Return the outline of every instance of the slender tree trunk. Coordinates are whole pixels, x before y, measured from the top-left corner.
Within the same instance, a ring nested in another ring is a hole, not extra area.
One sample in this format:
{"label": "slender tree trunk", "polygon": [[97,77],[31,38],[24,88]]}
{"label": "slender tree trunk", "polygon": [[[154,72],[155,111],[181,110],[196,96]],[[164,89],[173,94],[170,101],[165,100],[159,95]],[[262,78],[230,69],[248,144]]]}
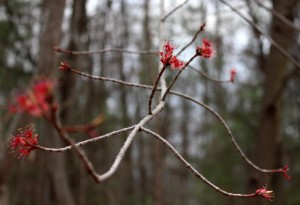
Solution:
{"label": "slender tree trunk", "polygon": [[[189,140],[189,124],[191,116],[190,113],[190,107],[188,103],[189,102],[182,102],[182,110],[181,108],[183,115],[182,114],[181,129],[180,131],[182,139],[181,145],[182,155],[188,162],[189,160],[189,155],[188,153],[190,141]],[[186,167],[182,166],[180,169],[179,175],[180,189],[177,187],[178,188],[179,196],[178,196],[181,203],[179,204],[184,204],[188,202],[190,189],[189,191],[188,175],[191,174],[187,171]]]}
{"label": "slender tree trunk", "polygon": [[[7,183],[13,168],[14,162],[14,160],[10,152],[7,148],[3,146],[3,147],[0,148],[1,155],[0,162],[1,166],[0,167],[0,205],[8,205],[10,204],[9,197],[8,185]],[[11,134],[13,130],[16,130],[20,120],[21,120],[21,114],[17,114],[14,118],[4,135],[5,137],[9,135],[10,132]],[[7,144],[1,139],[0,138],[0,143],[3,144]],[[1,134],[5,131],[1,130]],[[24,120],[23,117],[22,120]]]}
{"label": "slender tree trunk", "polygon": [[44,0],[42,7],[42,15],[41,17],[42,21],[40,38],[39,47],[40,48],[38,64],[36,74],[44,76],[52,76],[56,69],[58,65],[57,58],[57,54],[53,51],[54,46],[60,45],[61,35],[61,29],[64,11],[65,5],[65,0],[56,0],[50,1]]}
{"label": "slender tree trunk", "polygon": [[[259,119],[259,123],[257,139],[257,151],[256,149],[257,157],[257,164],[266,168],[276,168],[282,166],[282,121],[282,100],[285,81],[285,76],[289,67],[289,61],[273,46],[271,46],[269,55],[266,59],[264,89],[261,108],[261,115]],[[286,50],[288,51],[292,45],[295,37],[291,31],[286,25],[273,16],[270,31],[272,38]],[[271,181],[266,181],[266,175],[263,175],[253,184],[257,187],[267,184],[275,191],[276,195],[274,202],[274,204],[283,204],[282,195],[282,175],[271,175]],[[273,0],[273,9],[281,14],[291,21],[294,19],[294,8],[296,8],[297,0],[292,0],[288,1],[284,0]]]}
{"label": "slender tree trunk", "polygon": [[[139,180],[140,204],[146,204],[148,199],[152,196],[149,194],[153,187],[153,181],[150,173],[154,170],[150,170],[147,166],[149,158],[152,160],[148,153],[151,153],[150,149],[153,149],[153,146],[149,146],[151,140],[147,137],[139,137],[137,140],[139,141],[138,146],[139,151],[138,166],[140,178]],[[152,41],[150,25],[151,21],[150,16],[149,16],[151,0],[144,0],[143,5],[144,15],[142,24],[143,28],[142,35],[143,41],[140,48],[142,50],[150,50],[152,45]],[[140,58],[141,67],[143,68],[139,73],[141,81],[146,84],[153,84],[156,73],[155,70],[156,65],[154,59],[149,56],[141,55]],[[144,109],[145,109],[144,105],[145,101],[138,96],[140,100],[137,109],[140,113],[144,113]],[[137,113],[138,120],[140,119],[141,115]]]}
{"label": "slender tree trunk", "polygon": [[[61,115],[61,119],[63,123],[72,124],[77,123],[72,119],[78,119],[79,117],[85,120],[89,120],[92,116],[89,115],[91,111],[86,109],[91,109],[91,107],[86,106],[84,108],[80,105],[73,103],[78,96],[75,92],[84,93],[79,90],[84,89],[88,90],[85,85],[80,86],[76,86],[76,76],[71,74],[68,72],[63,72],[61,78],[60,82],[60,86],[61,98],[62,104],[68,104],[68,102],[72,102],[72,107],[67,106],[62,110]],[[89,44],[89,38],[87,30],[87,26],[88,22],[86,11],[86,0],[73,0],[72,11],[70,30],[70,39],[68,49],[73,50],[88,50]],[[74,165],[70,165],[70,169],[75,169],[78,176],[73,177],[74,182],[77,186],[73,189],[76,193],[76,204],[84,205],[86,198],[86,185],[87,181],[84,173],[85,171],[82,164],[75,163]],[[89,56],[80,56],[68,55],[68,62],[73,65],[77,68],[82,69],[86,69],[91,63]],[[77,156],[72,155],[73,159],[78,161]],[[81,112],[74,112],[75,108],[77,110],[84,110]],[[90,96],[85,96],[89,99],[86,100],[89,102]],[[83,113],[83,116],[79,116]]]}
{"label": "slender tree trunk", "polygon": [[[58,68],[58,63],[57,54],[54,52],[53,47],[60,44],[61,36],[61,29],[65,5],[65,0],[54,0],[52,1],[44,1],[42,11],[42,21],[43,19],[42,30],[40,36],[40,52],[38,64],[36,72],[38,76],[53,76],[54,71]],[[72,205],[74,203],[68,183],[65,164],[65,154],[39,153],[38,157],[44,157],[41,166],[45,166],[47,173],[40,179],[46,181],[45,187],[40,187],[37,191],[38,196],[35,203],[45,205],[49,204],[66,205],[64,204]],[[40,134],[44,139],[48,146],[59,147],[61,142],[51,127],[45,124],[44,127],[44,132]]]}
{"label": "slender tree trunk", "polygon": [[[122,189],[125,194],[122,198],[124,199],[123,204],[128,204],[128,205],[132,204],[132,201],[134,197],[134,190],[133,175],[132,150],[130,147],[124,157],[124,169],[125,179],[125,184]],[[123,0],[121,2],[121,14],[120,23],[120,34],[118,46],[125,49],[128,45],[129,38],[128,15],[126,2]],[[121,85],[120,86],[120,97],[121,119],[121,123],[122,127],[126,127],[130,125],[130,119],[128,113],[128,109],[127,88]],[[125,61],[124,54],[120,53],[118,56],[118,66],[117,64],[119,70],[120,80],[127,81],[125,71],[127,69],[129,69],[125,67]]]}

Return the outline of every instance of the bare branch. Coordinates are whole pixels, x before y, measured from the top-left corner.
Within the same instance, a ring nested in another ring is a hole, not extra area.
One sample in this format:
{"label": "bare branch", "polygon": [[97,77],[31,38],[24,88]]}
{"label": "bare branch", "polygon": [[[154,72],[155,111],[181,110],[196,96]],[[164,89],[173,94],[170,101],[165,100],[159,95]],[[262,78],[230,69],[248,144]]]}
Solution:
{"label": "bare branch", "polygon": [[178,78],[179,76],[186,67],[198,56],[197,52],[195,55],[194,53],[194,57],[193,55],[188,62],[186,62],[184,66],[178,71],[176,75],[172,80],[170,84],[167,89],[163,94],[162,100],[164,101],[167,95],[174,84]]}
{"label": "bare branch", "polygon": [[195,67],[189,65],[188,67],[191,69],[204,77],[209,80],[216,83],[231,83],[233,82],[229,79],[230,80],[219,80],[211,78],[210,76],[202,71],[199,71],[201,70],[195,68]]}
{"label": "bare branch", "polygon": [[163,73],[167,67],[167,65],[164,65],[162,69],[160,71],[156,79],[150,95],[148,101],[148,114],[151,115],[152,113],[152,100],[154,96],[156,90],[158,86],[159,81],[161,78],[163,74]]}
{"label": "bare branch", "polygon": [[134,137],[144,124],[148,122],[150,120],[156,115],[164,108],[165,104],[165,102],[161,101],[157,107],[153,110],[152,115],[148,115],[137,124],[131,132],[124,143],[117,156],[114,162],[109,170],[105,173],[99,176],[98,177],[100,181],[103,181],[107,179],[113,175],[117,169],[126,152],[131,144],[132,141]]}
{"label": "bare branch", "polygon": [[119,52],[133,54],[144,54],[148,55],[148,54],[152,55],[156,55],[160,52],[156,50],[134,51],[121,48],[108,48],[99,50],[91,51],[77,51],[69,50],[58,47],[54,47],[54,50],[58,52],[73,55],[89,55],[102,53],[109,52]]}
{"label": "bare branch", "polygon": [[78,125],[64,126],[62,127],[63,131],[70,133],[79,132],[86,132],[91,130],[95,128],[100,125],[103,121],[103,117],[101,114],[95,118],[91,121],[85,124]]}
{"label": "bare branch", "polygon": [[260,6],[266,10],[270,12],[278,19],[283,23],[293,30],[297,32],[300,32],[300,27],[297,27],[290,21],[281,14],[275,10],[266,6],[262,3],[260,1],[256,0],[255,2]]}
{"label": "bare branch", "polygon": [[300,62],[298,61],[294,58],[283,48],[275,41],[274,41],[272,37],[266,33],[265,33],[255,24],[246,17],[239,11],[231,5],[225,1],[224,0],[220,0],[221,2],[230,8],[238,15],[243,19],[250,25],[256,29],[259,32],[266,37],[275,48],[293,64],[298,68],[300,69]]}
{"label": "bare branch", "polygon": [[206,23],[203,23],[195,34],[191,41],[179,51],[176,55],[177,56],[179,55],[187,48],[195,41],[199,34],[205,30]]}
{"label": "bare branch", "polygon": [[207,179],[199,172],[187,161],[186,161],[182,155],[180,155],[178,151],[166,140],[162,137],[156,133],[150,130],[143,127],[141,127],[141,130],[146,133],[154,137],[168,147],[179,160],[181,162],[199,179],[206,184],[211,187],[216,191],[226,196],[235,197],[247,198],[252,197],[256,197],[257,195],[255,192],[250,194],[243,194],[231,193],[224,190],[215,185]]}
{"label": "bare branch", "polygon": [[[169,90],[168,92],[173,95],[175,95],[185,99],[198,105],[202,107],[208,111],[215,116],[216,116],[226,130],[229,136],[231,141],[236,148],[239,152],[244,160],[250,165],[258,171],[265,173],[274,173],[274,170],[265,169],[261,168],[255,164],[247,157],[238,144],[233,135],[229,127],[223,118],[215,111],[203,102],[199,101],[192,97],[175,91]],[[121,84],[122,85],[140,88],[147,89],[152,89],[152,86],[127,82],[109,78],[104,77],[100,77],[94,76],[80,72],[71,68],[70,71],[93,79],[100,80],[108,81]],[[159,87],[156,89],[161,92],[161,88]]]}
{"label": "bare branch", "polygon": [[[82,146],[91,143],[93,143],[100,140],[106,139],[110,137],[114,136],[121,133],[127,132],[133,129],[134,127],[135,126],[130,126],[132,127],[129,127],[118,130],[93,138],[76,143],[74,145],[78,146]],[[70,150],[74,147],[72,145],[60,148],[50,148],[38,145],[35,145],[34,147],[43,151],[52,152],[62,152]]]}
{"label": "bare branch", "polygon": [[62,130],[62,126],[56,112],[55,118],[53,119],[48,119],[48,120],[53,126],[56,130],[60,138],[66,142],[66,143],[70,144],[73,148],[76,154],[78,155],[85,167],[85,168],[89,174],[91,174],[95,181],[99,183],[100,182],[101,182],[95,169],[93,165],[88,158],[85,152],[78,146],[77,146],[72,138],[70,138],[68,134]]}
{"label": "bare branch", "polygon": [[161,22],[163,22],[174,13],[183,6],[187,3],[188,3],[189,0],[187,0],[177,6],[169,12],[162,18],[161,17]]}

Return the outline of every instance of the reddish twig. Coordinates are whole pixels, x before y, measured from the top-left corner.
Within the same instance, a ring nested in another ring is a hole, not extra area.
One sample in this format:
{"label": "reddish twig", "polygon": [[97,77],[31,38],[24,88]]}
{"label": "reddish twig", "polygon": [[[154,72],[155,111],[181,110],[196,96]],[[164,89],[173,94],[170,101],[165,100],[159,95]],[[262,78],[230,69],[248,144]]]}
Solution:
{"label": "reddish twig", "polygon": [[70,133],[79,132],[85,132],[95,128],[100,125],[103,121],[103,117],[104,116],[100,115],[98,116],[90,122],[86,124],[80,125],[64,126],[62,128],[63,131],[66,132]]}
{"label": "reddish twig", "polygon": [[164,101],[167,95],[174,84],[183,70],[198,56],[197,52],[196,54],[193,54],[195,55],[191,57],[188,62],[186,62],[184,66],[178,71],[176,75],[172,80],[170,84],[164,93],[162,99]]}
{"label": "reddish twig", "polygon": [[151,115],[152,115],[152,100],[154,96],[156,90],[159,82],[161,78],[163,73],[167,67],[169,65],[164,65],[160,71],[156,79],[154,84],[150,95],[148,101],[148,114]]}
{"label": "reddish twig", "polygon": [[177,56],[179,55],[187,48],[195,41],[199,34],[205,30],[206,23],[203,23],[193,37],[191,41],[180,50],[176,55]]}

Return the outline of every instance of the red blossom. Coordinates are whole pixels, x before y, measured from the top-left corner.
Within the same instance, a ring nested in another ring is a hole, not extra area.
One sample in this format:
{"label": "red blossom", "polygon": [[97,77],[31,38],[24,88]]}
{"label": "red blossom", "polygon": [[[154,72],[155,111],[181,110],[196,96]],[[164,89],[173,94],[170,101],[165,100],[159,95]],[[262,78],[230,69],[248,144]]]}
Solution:
{"label": "red blossom", "polygon": [[47,79],[39,81],[34,84],[32,89],[36,96],[36,97],[40,98],[38,97],[44,98],[48,93],[52,92],[52,91],[54,87],[54,85],[53,81],[49,80],[50,79]]}
{"label": "red blossom", "polygon": [[17,130],[19,131],[15,136],[11,136],[8,141],[9,145],[9,146],[13,152],[17,154],[18,158],[20,158],[27,157],[30,153],[32,150],[36,149],[34,145],[38,145],[38,139],[37,141],[38,135],[39,134],[35,134],[35,132],[33,126],[29,125],[31,126],[26,126],[25,128]]}
{"label": "red blossom", "polygon": [[183,67],[184,66],[184,62],[180,61],[176,56],[173,56],[169,61],[170,64],[172,69],[179,69]]}
{"label": "red blossom", "polygon": [[53,93],[53,89],[55,85],[53,81],[48,79],[44,79],[44,80],[37,81],[27,92],[22,93],[17,96],[15,100],[16,104],[15,106],[15,110],[21,112],[26,112],[33,116],[38,117],[42,115],[44,113],[48,112],[50,107],[50,99]]}
{"label": "red blossom", "polygon": [[163,48],[163,51],[159,52],[160,56],[161,56],[160,61],[166,66],[171,65],[171,68],[174,69],[181,69],[184,64],[183,62],[179,60],[176,56],[173,56],[173,52],[175,48],[175,47],[170,41],[166,41],[166,42]]}
{"label": "red blossom", "polygon": [[272,199],[274,196],[273,191],[269,190],[266,189],[266,187],[262,187],[264,188],[258,189],[256,190],[255,195],[259,196],[263,196],[261,197],[268,199],[266,200],[272,201]]}
{"label": "red blossom", "polygon": [[204,58],[212,58],[214,55],[214,51],[211,45],[211,42],[207,39],[203,39],[202,42],[203,42],[202,46],[198,46],[196,47],[196,51],[198,55]]}
{"label": "red blossom", "polygon": [[291,180],[291,176],[289,176],[287,172],[289,171],[289,169],[288,165],[283,166],[285,167],[279,169],[280,171],[280,173],[281,171],[283,175],[287,180]]}
{"label": "red blossom", "polygon": [[232,68],[230,71],[230,80],[233,84],[234,83],[237,72],[235,68]]}
{"label": "red blossom", "polygon": [[61,64],[59,68],[59,70],[66,71],[72,70],[71,69],[70,65],[66,62],[61,62]]}
{"label": "red blossom", "polygon": [[166,41],[166,42],[163,48],[164,48],[164,52],[167,53],[171,53],[171,55],[173,51],[174,51],[176,47],[174,44],[173,45],[171,41]]}
{"label": "red blossom", "polygon": [[170,41],[166,41],[162,52],[160,52],[161,59],[160,60],[164,65],[168,64],[170,59],[172,58],[173,52],[175,48],[175,47]]}

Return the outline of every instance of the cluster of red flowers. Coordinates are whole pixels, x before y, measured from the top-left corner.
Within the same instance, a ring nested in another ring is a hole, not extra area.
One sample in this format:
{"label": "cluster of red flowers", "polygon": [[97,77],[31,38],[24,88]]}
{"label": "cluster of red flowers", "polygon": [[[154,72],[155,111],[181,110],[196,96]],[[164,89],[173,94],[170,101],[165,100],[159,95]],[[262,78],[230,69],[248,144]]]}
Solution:
{"label": "cluster of red flowers", "polygon": [[48,112],[50,108],[49,102],[53,93],[54,83],[54,82],[48,79],[44,79],[46,80],[41,80],[37,82],[26,92],[22,93],[17,96],[15,100],[16,105],[12,106],[10,106],[10,111],[13,112],[26,112],[33,116],[38,117],[42,115],[44,113]]}
{"label": "cluster of red flowers", "polygon": [[198,46],[196,47],[196,51],[198,55],[204,58],[212,58],[214,55],[214,51],[211,45],[211,42],[209,40],[205,39],[203,39],[202,42],[203,42],[202,46]]}
{"label": "cluster of red flowers", "polygon": [[31,151],[35,149],[34,145],[38,145],[38,139],[37,141],[38,135],[37,133],[36,135],[32,125],[28,126],[27,126],[23,129],[18,129],[19,133],[14,136],[11,136],[9,139],[9,145],[12,151],[17,154],[20,159],[29,155]]}
{"label": "cluster of red flowers", "polygon": [[255,195],[264,197],[265,198],[270,201],[272,201],[272,199],[274,196],[273,191],[265,189],[267,188],[265,187],[262,188],[257,190],[256,189]]}
{"label": "cluster of red flowers", "polygon": [[166,42],[163,48],[163,52],[161,52],[159,53],[161,57],[160,60],[165,66],[170,65],[172,69],[179,69],[183,67],[184,66],[184,62],[180,61],[176,56],[173,56],[173,52],[175,48],[175,47],[170,41],[166,41]]}

